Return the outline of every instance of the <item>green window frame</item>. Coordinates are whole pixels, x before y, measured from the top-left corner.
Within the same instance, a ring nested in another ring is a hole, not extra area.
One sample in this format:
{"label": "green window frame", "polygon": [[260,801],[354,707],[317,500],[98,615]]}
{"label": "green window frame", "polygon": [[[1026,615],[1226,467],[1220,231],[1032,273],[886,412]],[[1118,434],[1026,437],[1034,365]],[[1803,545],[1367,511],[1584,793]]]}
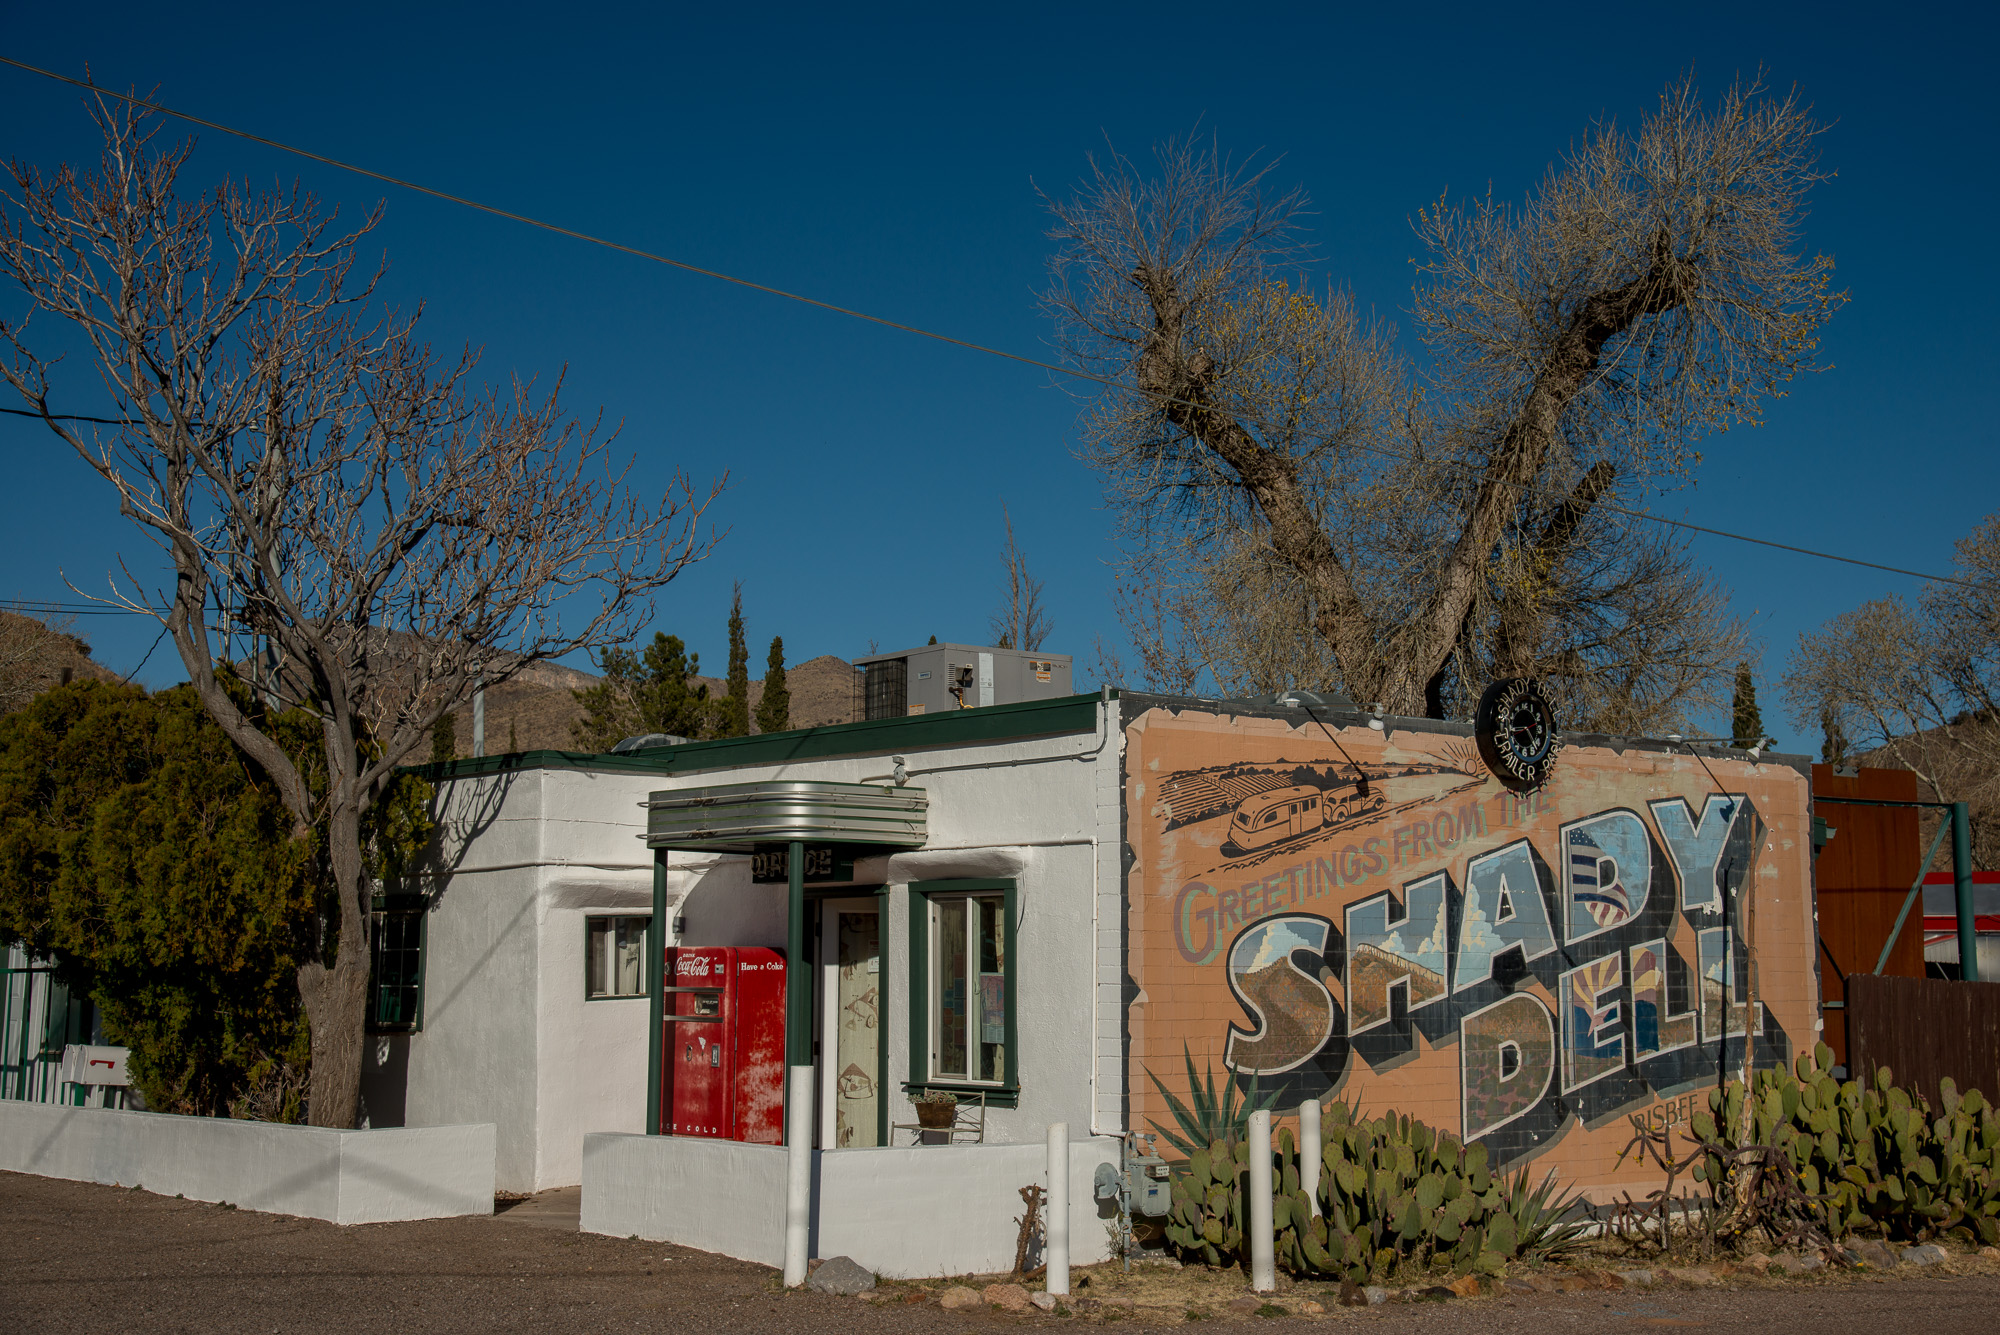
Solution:
{"label": "green window frame", "polygon": [[651,924],[651,913],[604,913],[585,914],[585,1001],[645,999],[649,994],[646,967]]}
{"label": "green window frame", "polygon": [[375,1033],[416,1033],[422,1029],[428,903],[423,895],[390,895],[377,898],[371,918],[371,971],[368,996],[367,1031]]}
{"label": "green window frame", "polygon": [[[914,882],[909,885],[909,1078],[903,1088],[912,1094],[936,1090],[985,1095],[988,1107],[1016,1107],[1019,1098],[1017,884],[1013,879],[965,879]],[[999,1011],[999,1045],[991,1043],[994,1010]],[[988,1000],[997,982],[1000,994],[997,1007]]]}

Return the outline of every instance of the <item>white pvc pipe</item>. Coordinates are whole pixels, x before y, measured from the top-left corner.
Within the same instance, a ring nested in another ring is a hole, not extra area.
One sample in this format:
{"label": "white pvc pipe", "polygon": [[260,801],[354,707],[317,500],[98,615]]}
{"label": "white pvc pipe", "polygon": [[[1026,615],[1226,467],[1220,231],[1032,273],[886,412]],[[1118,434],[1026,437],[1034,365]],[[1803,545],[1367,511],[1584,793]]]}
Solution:
{"label": "white pvc pipe", "polygon": [[1046,1139],[1048,1192],[1045,1204],[1046,1268],[1046,1291],[1053,1295],[1068,1295],[1070,1291],[1069,1204],[1069,1136],[1067,1123],[1059,1122],[1048,1126]]}
{"label": "white pvc pipe", "polygon": [[1317,1194],[1322,1165],[1322,1122],[1320,1105],[1317,1100],[1305,1100],[1299,1107],[1300,1129],[1300,1185],[1307,1198],[1311,1215],[1317,1217],[1321,1214]]}
{"label": "white pvc pipe", "polygon": [[788,1168],[783,1275],[784,1286],[793,1288],[803,1283],[808,1275],[812,1117],[814,1068],[808,1065],[790,1067],[786,1110],[787,1127]]}
{"label": "white pvc pipe", "polygon": [[1257,1293],[1269,1293],[1275,1289],[1271,1131],[1271,1115],[1268,1109],[1253,1113],[1249,1119],[1249,1224],[1252,1268],[1251,1287]]}

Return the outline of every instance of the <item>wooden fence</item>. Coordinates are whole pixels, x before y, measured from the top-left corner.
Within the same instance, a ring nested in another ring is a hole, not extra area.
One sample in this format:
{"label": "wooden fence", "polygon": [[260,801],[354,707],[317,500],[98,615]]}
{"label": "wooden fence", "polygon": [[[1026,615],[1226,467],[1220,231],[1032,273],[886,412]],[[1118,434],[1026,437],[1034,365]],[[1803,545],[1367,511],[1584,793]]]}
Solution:
{"label": "wooden fence", "polygon": [[1938,1104],[1940,1079],[1949,1076],[1960,1091],[1973,1088],[2000,1102],[2000,983],[1971,983],[1855,973],[1847,976],[1845,1010],[1850,1068],[1856,1078],[1872,1081],[1876,1068],[1889,1066],[1895,1083]]}

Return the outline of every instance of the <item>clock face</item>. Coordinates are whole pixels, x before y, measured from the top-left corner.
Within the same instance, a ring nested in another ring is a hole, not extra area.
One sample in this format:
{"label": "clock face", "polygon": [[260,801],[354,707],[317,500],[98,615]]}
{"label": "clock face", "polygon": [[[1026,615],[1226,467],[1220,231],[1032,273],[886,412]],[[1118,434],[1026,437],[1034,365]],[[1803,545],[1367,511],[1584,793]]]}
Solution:
{"label": "clock face", "polygon": [[1484,692],[1475,715],[1475,736],[1482,757],[1504,785],[1518,790],[1538,787],[1549,777],[1560,743],[1553,710],[1538,684],[1530,679],[1514,678],[1495,682]]}

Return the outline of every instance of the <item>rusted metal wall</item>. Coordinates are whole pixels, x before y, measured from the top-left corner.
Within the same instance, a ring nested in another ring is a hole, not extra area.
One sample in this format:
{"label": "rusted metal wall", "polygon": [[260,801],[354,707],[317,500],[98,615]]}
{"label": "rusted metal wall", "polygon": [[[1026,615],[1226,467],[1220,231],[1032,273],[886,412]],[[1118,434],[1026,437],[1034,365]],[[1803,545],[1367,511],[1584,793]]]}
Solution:
{"label": "rusted metal wall", "polygon": [[1974,983],[1855,974],[1848,979],[1847,1036],[1856,1076],[1871,1079],[1877,1067],[1888,1066],[1896,1083],[1938,1104],[1940,1079],[1949,1076],[1961,1091],[1976,1088],[1986,1095],[2000,1097],[2000,990],[2000,983]]}
{"label": "rusted metal wall", "polygon": [[[1877,801],[1916,801],[1918,796],[1916,775],[1906,770],[1864,768],[1849,776],[1837,775],[1831,766],[1812,766],[1813,813],[1835,829],[1836,835],[1817,855],[1814,872],[1818,911],[1820,992],[1827,1004],[1825,1036],[1840,1063],[1847,1063],[1846,1027],[1841,1021],[1840,1006],[1845,1004],[1845,981],[1850,975],[1873,973],[1882,947],[1917,876],[1923,854],[1917,809],[1844,805],[1829,798],[1861,798]],[[1922,904],[1913,907],[1883,972],[1890,975],[1921,979],[1924,975]],[[1949,849],[1943,849],[1936,865],[1948,867]]]}

